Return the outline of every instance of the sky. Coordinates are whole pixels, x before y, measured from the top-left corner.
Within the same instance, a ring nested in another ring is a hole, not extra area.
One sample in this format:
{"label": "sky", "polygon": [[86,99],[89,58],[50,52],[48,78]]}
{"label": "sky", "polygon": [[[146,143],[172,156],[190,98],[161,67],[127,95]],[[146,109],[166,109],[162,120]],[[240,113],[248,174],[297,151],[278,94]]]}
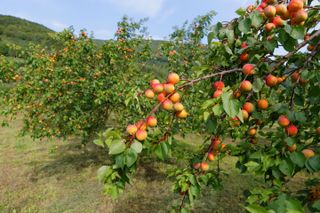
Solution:
{"label": "sky", "polygon": [[181,26],[186,20],[190,21],[197,16],[205,14],[212,10],[216,11],[218,15],[214,18],[214,22],[219,21],[228,21],[236,17],[235,10],[241,7],[245,8],[250,4],[255,3],[255,0],[0,0],[0,14],[16,16],[22,18],[42,24],[56,31],[61,31],[69,26],[73,26],[75,30],[85,29],[89,32],[93,32],[95,38],[102,39],[107,39],[112,38],[116,29],[116,24],[124,14],[137,20],[148,17],[149,19],[146,25],[151,36],[155,39],[164,39],[171,33],[174,26]]}

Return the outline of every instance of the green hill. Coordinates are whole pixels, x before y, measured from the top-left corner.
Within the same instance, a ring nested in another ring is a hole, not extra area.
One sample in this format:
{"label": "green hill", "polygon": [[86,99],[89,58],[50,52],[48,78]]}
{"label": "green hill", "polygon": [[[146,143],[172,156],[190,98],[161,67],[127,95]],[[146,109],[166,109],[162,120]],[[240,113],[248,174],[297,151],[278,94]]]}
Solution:
{"label": "green hill", "polygon": [[26,47],[29,42],[36,43],[45,46],[50,46],[55,44],[54,40],[50,36],[54,31],[42,25],[23,19],[11,16],[5,15],[0,15],[0,52],[5,55],[9,55],[9,50],[8,46],[13,44],[18,45],[22,47]]}
{"label": "green hill", "polygon": [[[48,46],[57,45],[50,35],[56,32],[52,30],[43,25],[23,19],[17,17],[6,15],[0,15],[0,55],[10,56],[14,56],[17,54],[13,50],[8,47],[11,45],[17,45],[24,48],[30,43],[34,43],[39,44],[43,46]],[[163,41],[153,40],[151,46],[154,52]],[[95,39],[95,40],[99,46],[103,44],[105,40]]]}

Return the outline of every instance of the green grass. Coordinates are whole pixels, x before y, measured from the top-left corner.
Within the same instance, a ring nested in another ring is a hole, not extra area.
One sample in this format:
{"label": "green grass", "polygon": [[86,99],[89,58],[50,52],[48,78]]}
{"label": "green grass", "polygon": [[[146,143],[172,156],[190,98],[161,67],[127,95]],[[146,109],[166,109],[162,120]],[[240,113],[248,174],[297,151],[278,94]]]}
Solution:
{"label": "green grass", "polygon": [[[177,164],[172,159],[162,163],[152,157],[144,156],[140,159],[138,170],[134,177],[134,184],[127,187],[123,195],[115,201],[103,195],[102,186],[98,183],[96,175],[97,170],[100,166],[109,162],[107,154],[93,145],[89,145],[85,152],[81,145],[80,140],[71,137],[68,141],[54,140],[33,141],[28,137],[16,137],[21,126],[21,120],[11,122],[10,127],[0,127],[0,212],[86,212],[168,212],[171,204],[180,202],[181,197],[171,192],[172,180],[167,178],[167,172]],[[227,173],[223,178],[224,189],[218,191],[207,189],[203,190],[203,197],[195,203],[194,212],[242,212],[245,199],[243,192],[256,186],[261,183],[261,179],[248,174],[244,175],[234,169],[235,158],[228,157],[220,163]],[[176,148],[181,158],[188,152],[197,149],[201,137],[193,135],[179,144]],[[183,164],[182,160],[179,164]]]}
{"label": "green grass", "polygon": [[[134,177],[134,185],[128,187],[119,200],[114,201],[103,195],[102,188],[96,177],[96,172],[99,167],[108,161],[107,154],[92,145],[88,146],[85,153],[78,139],[72,138],[67,141],[55,140],[33,141],[28,137],[16,137],[22,121],[18,120],[11,123],[10,127],[0,127],[0,212],[118,212],[168,212],[170,204],[179,202],[181,197],[171,192],[171,180],[167,178],[167,170],[174,167],[174,162],[163,163],[149,157],[143,157],[139,164],[139,168]],[[243,190],[253,187],[259,181],[248,175],[241,175],[235,170],[229,170],[229,175],[224,178],[225,187],[223,191],[204,190],[204,197],[195,204],[194,212],[242,212],[240,205],[244,202]],[[197,146],[199,138],[195,136],[177,146],[180,153],[188,152]],[[230,169],[235,160],[227,158],[222,164]]]}

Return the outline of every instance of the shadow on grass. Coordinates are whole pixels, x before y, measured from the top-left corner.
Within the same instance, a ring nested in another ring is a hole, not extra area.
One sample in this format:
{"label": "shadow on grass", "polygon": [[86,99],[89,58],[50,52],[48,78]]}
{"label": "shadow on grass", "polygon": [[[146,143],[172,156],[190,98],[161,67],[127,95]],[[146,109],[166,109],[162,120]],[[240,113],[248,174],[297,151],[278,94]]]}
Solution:
{"label": "shadow on grass", "polygon": [[72,141],[67,143],[62,145],[55,149],[53,153],[49,154],[49,157],[45,159],[36,159],[31,161],[27,163],[28,166],[33,167],[33,171],[31,177],[31,181],[35,182],[40,178],[44,178],[52,176],[62,175],[67,176],[71,174],[75,174],[75,172],[79,172],[87,168],[92,167],[97,168],[104,164],[110,163],[110,159],[105,151],[97,147],[93,144],[89,144],[85,147],[81,147],[81,143]]}
{"label": "shadow on grass", "polygon": [[[59,176],[61,178],[76,174],[84,170],[89,168],[96,171],[100,166],[110,164],[112,163],[111,158],[106,151],[98,147],[94,143],[89,143],[86,147],[82,147],[79,141],[73,140],[75,141],[68,141],[54,150],[54,152],[43,158],[40,156],[26,163],[27,166],[33,168],[30,178],[32,182],[36,182],[40,179],[53,176]],[[170,167],[175,165],[175,161],[173,160],[163,162],[159,162],[155,157],[152,157],[142,154],[139,160],[139,166],[143,172],[139,173],[148,181],[163,180],[168,176],[165,172],[165,168]],[[38,149],[43,152],[42,148]]]}

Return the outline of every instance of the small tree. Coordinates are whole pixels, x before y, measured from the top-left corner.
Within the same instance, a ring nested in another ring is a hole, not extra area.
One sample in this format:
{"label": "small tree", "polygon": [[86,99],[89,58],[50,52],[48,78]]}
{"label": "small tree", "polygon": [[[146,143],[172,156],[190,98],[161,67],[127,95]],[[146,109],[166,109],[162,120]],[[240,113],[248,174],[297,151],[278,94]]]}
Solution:
{"label": "small tree", "polygon": [[[106,128],[111,114],[118,116],[125,114],[119,112],[128,110],[126,106],[130,101],[126,100],[127,93],[133,93],[127,89],[137,84],[136,80],[147,74],[140,71],[140,65],[150,57],[149,42],[143,41],[144,33],[142,29],[143,22],[135,22],[125,17],[118,25],[118,30],[115,36],[116,40],[109,40],[99,49],[94,40],[88,36],[85,31],[81,31],[79,36],[74,35],[72,28],[56,35],[57,42],[62,45],[61,49],[42,49],[38,46],[31,46],[30,50],[26,52],[26,60],[23,72],[16,87],[10,93],[9,110],[5,110],[6,114],[15,114],[22,111],[24,123],[23,132],[30,132],[33,138],[56,137],[66,137],[70,135],[80,135],[84,142],[88,141],[94,134],[102,128]],[[123,117],[119,120],[124,122],[127,118]]]}

